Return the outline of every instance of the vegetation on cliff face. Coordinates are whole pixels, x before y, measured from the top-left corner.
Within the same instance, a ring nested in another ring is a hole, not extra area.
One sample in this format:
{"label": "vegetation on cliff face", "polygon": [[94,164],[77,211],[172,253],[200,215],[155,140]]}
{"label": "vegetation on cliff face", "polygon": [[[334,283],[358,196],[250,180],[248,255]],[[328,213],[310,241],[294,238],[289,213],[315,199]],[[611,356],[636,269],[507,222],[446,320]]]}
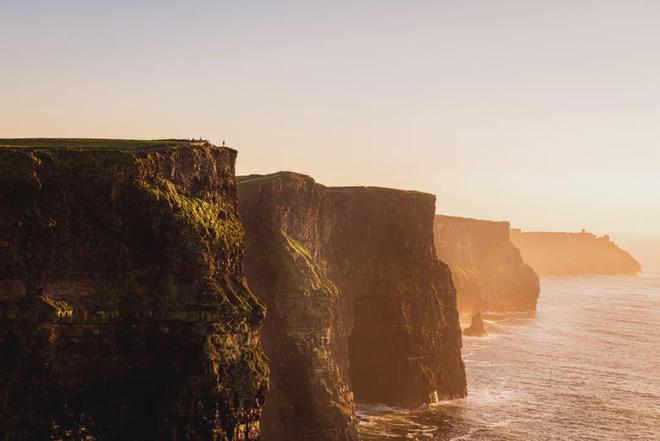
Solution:
{"label": "vegetation on cliff face", "polygon": [[376,188],[328,188],[315,183],[312,177],[281,171],[273,175],[239,177],[239,206],[246,233],[246,270],[251,287],[270,309],[261,335],[272,369],[271,388],[263,419],[264,440],[280,440],[294,432],[297,438],[314,437],[331,440],[352,440],[356,439],[353,388],[358,399],[404,406],[415,406],[442,398],[465,396],[465,374],[460,352],[461,337],[456,313],[455,294],[447,267],[437,261],[433,247],[432,230],[434,198],[427,194]]}
{"label": "vegetation on cliff face", "polygon": [[164,178],[159,178],[153,183],[140,181],[140,185],[147,193],[152,200],[151,205],[157,210],[161,211],[160,215],[164,217],[172,217],[180,227],[183,235],[194,237],[195,241],[186,241],[181,244],[189,253],[189,257],[195,257],[203,267],[210,270],[210,277],[206,277],[207,287],[212,299],[219,299],[221,303],[233,307],[239,315],[241,311],[250,310],[260,302],[248,290],[237,295],[235,289],[225,290],[212,276],[223,270],[222,266],[232,262],[218,261],[216,253],[218,249],[228,249],[234,244],[243,242],[243,228],[233,212],[233,205],[224,200],[215,201],[188,196],[175,184]]}
{"label": "vegetation on cliff face", "polygon": [[313,213],[308,211],[301,199],[315,199],[313,188],[307,186],[305,179],[295,179],[293,174],[290,179],[274,180],[267,183],[244,179],[239,186],[239,203],[242,221],[246,229],[246,246],[245,269],[252,288],[268,307],[268,314],[261,332],[262,340],[271,368],[271,386],[262,421],[262,439],[276,441],[287,439],[318,439],[344,441],[357,440],[355,409],[345,370],[339,363],[342,342],[346,341],[347,325],[342,324],[340,301],[338,288],[328,276],[326,263],[316,256],[306,235],[298,227],[305,229],[314,223]]}
{"label": "vegetation on cliff face", "polygon": [[434,237],[438,258],[449,265],[457,291],[458,308],[462,318],[468,320],[482,311],[499,312],[517,312],[534,311],[540,290],[539,280],[531,267],[524,262],[518,250],[509,239],[509,222],[497,222],[448,216],[436,216],[434,226]]}
{"label": "vegetation on cliff face", "polygon": [[204,141],[197,141],[170,139],[156,140],[147,140],[88,138],[14,138],[12,139],[0,139],[0,147],[38,149],[55,150],[53,149],[61,150],[66,149],[75,150],[90,149],[96,151],[101,149],[116,150],[133,150],[147,148],[158,148],[177,147],[183,145],[200,144]]}
{"label": "vegetation on cliff face", "polygon": [[0,391],[6,402],[0,409],[0,437],[9,440],[76,438],[104,439],[215,440],[257,439],[268,371],[258,338],[258,328],[264,316],[264,307],[249,291],[242,272],[243,232],[237,213],[234,174],[235,151],[206,144],[179,141],[83,140],[0,140],[0,255]]}

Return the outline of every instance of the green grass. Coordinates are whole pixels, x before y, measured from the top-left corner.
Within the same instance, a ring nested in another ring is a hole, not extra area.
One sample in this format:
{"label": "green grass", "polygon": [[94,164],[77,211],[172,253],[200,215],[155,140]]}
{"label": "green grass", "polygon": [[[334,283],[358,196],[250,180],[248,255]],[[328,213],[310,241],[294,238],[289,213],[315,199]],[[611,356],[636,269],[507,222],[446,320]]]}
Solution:
{"label": "green grass", "polygon": [[311,177],[300,173],[288,171],[280,171],[268,174],[263,174],[240,175],[236,176],[236,183],[239,184],[255,182],[264,181],[280,178],[287,178],[295,180],[313,180]]}
{"label": "green grass", "polygon": [[274,172],[276,173],[267,174],[261,175],[263,174],[240,175],[236,175],[236,180],[237,184],[246,182],[250,182],[263,181],[276,178],[282,175],[285,172]]}
{"label": "green grass", "polygon": [[150,140],[120,139],[103,139],[81,138],[16,138],[0,139],[0,147],[27,148],[78,149],[101,149],[118,150],[142,148],[147,148],[170,147],[182,145],[187,145],[193,142],[201,142],[196,140],[174,139]]}
{"label": "green grass", "polygon": [[210,239],[216,243],[221,242],[227,249],[243,240],[243,231],[241,225],[232,217],[232,205],[218,201],[212,203],[201,199],[182,194],[172,182],[162,178],[157,187],[146,183],[142,185],[156,201],[165,201],[173,211],[176,219],[186,224],[201,237]]}

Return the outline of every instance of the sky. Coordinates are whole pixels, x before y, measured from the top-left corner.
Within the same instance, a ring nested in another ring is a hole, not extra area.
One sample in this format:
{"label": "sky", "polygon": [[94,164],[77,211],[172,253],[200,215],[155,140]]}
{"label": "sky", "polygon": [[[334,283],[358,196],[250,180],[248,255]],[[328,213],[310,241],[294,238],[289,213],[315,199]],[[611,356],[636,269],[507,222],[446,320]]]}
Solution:
{"label": "sky", "polygon": [[660,2],[656,0],[601,0],[309,1],[72,1],[0,0],[0,137],[37,137],[206,138],[217,144],[223,141],[239,151],[237,171],[242,174],[290,170],[305,173],[328,185],[375,185],[436,193],[438,213],[508,221],[527,230],[577,231],[582,228],[624,240],[660,243]]}

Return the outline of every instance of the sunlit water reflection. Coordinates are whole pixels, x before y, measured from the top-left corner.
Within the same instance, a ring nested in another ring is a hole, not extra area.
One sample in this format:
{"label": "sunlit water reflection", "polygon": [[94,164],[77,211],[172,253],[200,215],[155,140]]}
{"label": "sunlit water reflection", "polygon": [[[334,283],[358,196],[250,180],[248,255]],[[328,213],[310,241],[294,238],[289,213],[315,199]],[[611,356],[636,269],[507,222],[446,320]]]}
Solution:
{"label": "sunlit water reflection", "polygon": [[542,291],[536,317],[512,317],[486,322],[490,336],[485,338],[464,338],[464,356],[468,378],[469,397],[429,407],[407,411],[378,406],[360,405],[360,435],[362,441],[385,440],[579,440],[660,440],[660,270],[635,277],[592,276],[575,278],[547,278],[542,280]]}

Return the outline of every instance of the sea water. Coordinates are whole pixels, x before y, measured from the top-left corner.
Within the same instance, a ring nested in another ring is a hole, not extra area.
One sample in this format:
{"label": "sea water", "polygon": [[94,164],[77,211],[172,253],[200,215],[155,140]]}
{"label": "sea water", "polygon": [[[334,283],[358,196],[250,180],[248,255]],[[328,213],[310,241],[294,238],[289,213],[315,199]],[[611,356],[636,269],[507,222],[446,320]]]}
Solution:
{"label": "sea water", "polygon": [[642,276],[592,276],[565,278],[544,278],[536,315],[514,316],[485,321],[490,336],[483,338],[463,337],[463,353],[468,381],[469,397],[412,410],[395,409],[382,406],[359,405],[360,440],[513,440],[660,440],[660,271],[646,271]]}

